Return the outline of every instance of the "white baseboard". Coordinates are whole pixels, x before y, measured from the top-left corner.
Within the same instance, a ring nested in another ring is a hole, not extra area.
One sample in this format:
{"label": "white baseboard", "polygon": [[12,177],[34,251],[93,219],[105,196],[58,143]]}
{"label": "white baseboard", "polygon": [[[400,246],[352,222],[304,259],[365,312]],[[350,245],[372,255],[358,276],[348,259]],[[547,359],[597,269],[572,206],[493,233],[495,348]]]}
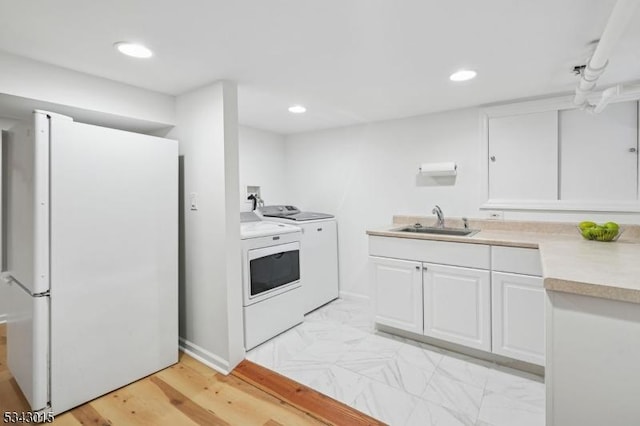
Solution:
{"label": "white baseboard", "polygon": [[230,373],[231,369],[228,362],[220,357],[190,342],[183,338],[179,338],[180,348],[183,352],[192,357],[200,362],[221,373],[227,375]]}
{"label": "white baseboard", "polygon": [[0,314],[0,324],[5,323],[7,319],[6,316],[6,314]]}
{"label": "white baseboard", "polygon": [[349,291],[343,291],[341,290],[339,294],[341,299],[358,301],[363,302],[367,302],[371,299],[369,298],[371,297],[357,293],[347,292]]}

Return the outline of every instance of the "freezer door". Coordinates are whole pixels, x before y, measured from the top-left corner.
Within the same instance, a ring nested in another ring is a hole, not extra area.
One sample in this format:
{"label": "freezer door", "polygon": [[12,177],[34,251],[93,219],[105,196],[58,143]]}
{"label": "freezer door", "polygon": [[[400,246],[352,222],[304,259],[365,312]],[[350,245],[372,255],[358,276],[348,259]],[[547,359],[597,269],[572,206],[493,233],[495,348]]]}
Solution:
{"label": "freezer door", "polygon": [[45,408],[49,402],[49,371],[48,367],[49,345],[49,335],[48,331],[49,317],[49,297],[33,297],[14,281],[5,286],[8,301],[7,328],[8,351],[7,355],[9,369],[30,405],[31,409],[35,411]]}
{"label": "freezer door", "polygon": [[176,141],[83,124],[51,119],[51,363],[52,409],[61,412],[141,378],[177,362],[178,352],[178,269],[178,145]]}
{"label": "freezer door", "polygon": [[7,133],[5,170],[4,195],[5,232],[6,270],[32,294],[43,293],[49,290],[49,120],[45,114],[35,112],[33,121],[21,123],[11,128]]}

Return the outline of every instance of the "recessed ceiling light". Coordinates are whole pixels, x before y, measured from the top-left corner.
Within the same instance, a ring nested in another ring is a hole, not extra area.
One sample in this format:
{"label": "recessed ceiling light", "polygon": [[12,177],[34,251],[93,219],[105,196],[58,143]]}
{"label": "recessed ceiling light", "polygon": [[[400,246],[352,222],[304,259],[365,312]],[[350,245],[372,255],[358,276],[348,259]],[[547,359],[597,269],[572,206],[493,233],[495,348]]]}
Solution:
{"label": "recessed ceiling light", "polygon": [[306,112],[306,108],[304,106],[300,105],[295,105],[288,108],[288,111],[292,113],[299,114]]}
{"label": "recessed ceiling light", "polygon": [[454,72],[454,73],[449,76],[451,77],[449,77],[451,81],[457,81],[455,82],[471,80],[476,77],[477,73],[473,70],[463,70],[465,69]]}
{"label": "recessed ceiling light", "polygon": [[113,45],[118,51],[124,54],[132,57],[141,58],[148,58],[153,55],[152,51],[146,47],[140,44],[125,42],[118,42]]}

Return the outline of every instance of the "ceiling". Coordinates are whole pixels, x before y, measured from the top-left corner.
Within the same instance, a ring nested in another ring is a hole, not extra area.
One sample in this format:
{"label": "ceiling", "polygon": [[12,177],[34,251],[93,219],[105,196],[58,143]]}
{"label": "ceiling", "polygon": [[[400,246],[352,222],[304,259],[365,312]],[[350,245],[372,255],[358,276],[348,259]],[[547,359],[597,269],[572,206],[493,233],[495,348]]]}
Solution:
{"label": "ceiling", "polygon": [[[164,93],[176,95],[222,78],[237,81],[239,92],[239,117],[242,124],[286,134],[402,117],[573,90],[578,79],[569,72],[574,65],[581,64],[590,54],[589,42],[600,37],[615,0],[306,0],[120,0],[98,1],[76,0],[0,0],[0,50]],[[640,79],[640,13],[636,13],[610,61],[610,66],[601,80],[603,84]],[[148,60],[128,58],[114,51],[112,44],[121,40],[142,42],[152,49],[156,55]],[[447,76],[461,67],[477,69],[478,77],[469,83],[451,83]],[[286,108],[297,103],[307,106],[307,114],[291,115]]]}

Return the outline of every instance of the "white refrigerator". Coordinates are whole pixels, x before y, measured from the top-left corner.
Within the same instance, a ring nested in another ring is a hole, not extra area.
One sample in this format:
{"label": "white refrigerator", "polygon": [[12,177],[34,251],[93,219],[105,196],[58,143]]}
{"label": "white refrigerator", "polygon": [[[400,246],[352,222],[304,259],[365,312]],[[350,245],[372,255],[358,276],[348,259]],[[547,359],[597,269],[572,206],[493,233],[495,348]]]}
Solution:
{"label": "white refrigerator", "polygon": [[2,274],[8,293],[7,335],[8,367],[33,410],[60,413],[171,365],[178,361],[178,141],[73,122],[71,118],[37,110],[28,122],[20,123],[6,133],[3,174],[5,256]]}

